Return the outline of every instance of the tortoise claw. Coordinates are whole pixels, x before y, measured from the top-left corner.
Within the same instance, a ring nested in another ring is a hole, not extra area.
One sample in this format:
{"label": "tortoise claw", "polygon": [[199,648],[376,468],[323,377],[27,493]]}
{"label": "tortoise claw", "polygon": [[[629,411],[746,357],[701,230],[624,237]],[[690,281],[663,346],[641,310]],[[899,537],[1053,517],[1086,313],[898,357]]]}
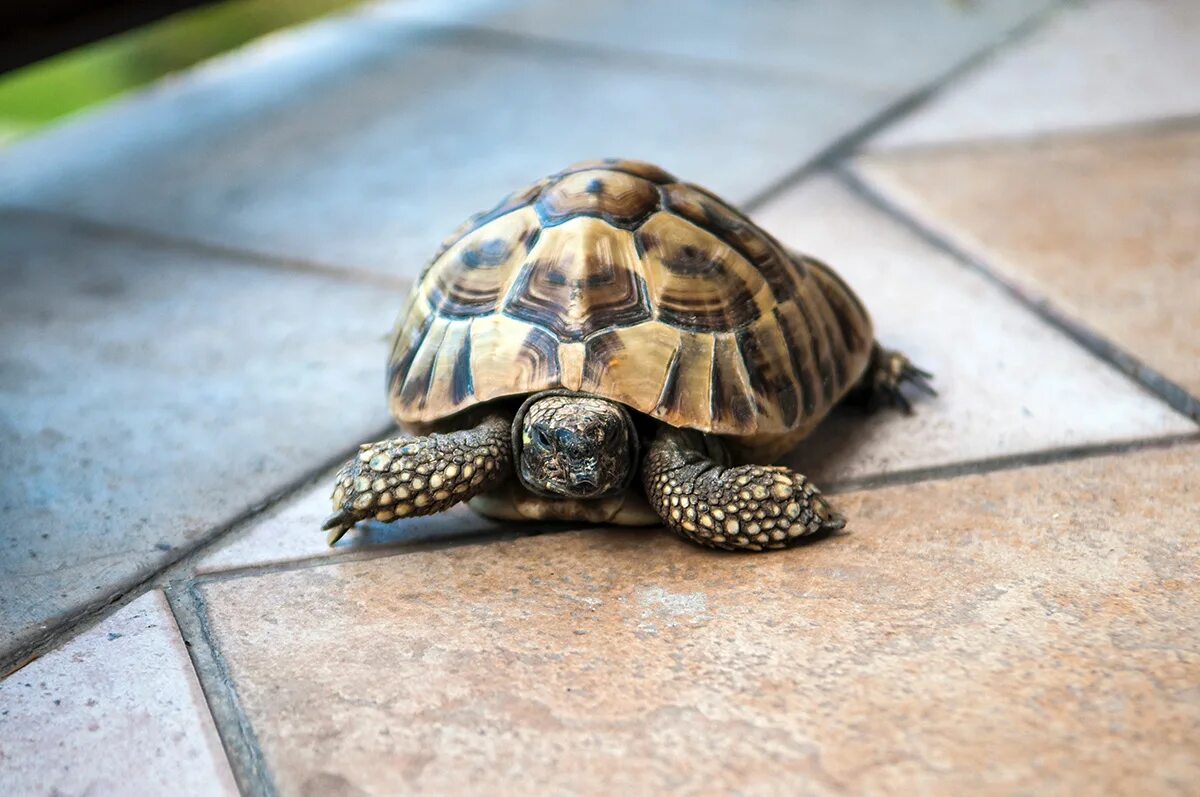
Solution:
{"label": "tortoise claw", "polygon": [[328,531],[327,540],[328,545],[333,546],[352,528],[357,521],[354,514],[343,509],[336,512],[326,519],[322,526],[322,530]]}
{"label": "tortoise claw", "polygon": [[869,406],[889,405],[900,409],[907,414],[911,414],[913,410],[912,402],[902,389],[908,383],[922,393],[935,398],[938,394],[929,381],[934,378],[931,373],[915,365],[905,356],[898,352],[877,347],[875,352],[873,370],[869,379]]}
{"label": "tortoise claw", "polygon": [[938,393],[928,381],[934,378],[932,373],[919,368],[910,363],[906,363],[901,373],[900,382],[905,383],[912,384],[914,388],[932,397],[937,397]]}
{"label": "tortoise claw", "polygon": [[920,378],[928,380],[933,378],[933,374],[917,366],[910,362],[906,362],[904,366],[904,375],[910,378]]}
{"label": "tortoise claw", "polygon": [[322,530],[330,530],[338,526],[344,526],[348,527],[352,526],[357,520],[352,513],[344,509],[336,512],[326,519],[322,526]]}

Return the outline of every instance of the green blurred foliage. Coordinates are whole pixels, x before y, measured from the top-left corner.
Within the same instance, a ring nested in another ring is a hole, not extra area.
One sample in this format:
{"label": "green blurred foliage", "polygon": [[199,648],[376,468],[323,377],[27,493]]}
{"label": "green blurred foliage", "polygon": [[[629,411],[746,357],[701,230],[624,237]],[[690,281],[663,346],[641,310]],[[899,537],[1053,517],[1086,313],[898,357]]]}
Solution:
{"label": "green blurred foliage", "polygon": [[0,144],[28,134],[57,119],[111,99],[127,91],[240,46],[271,31],[299,23],[354,5],[357,0],[229,0],[182,13],[0,76]]}

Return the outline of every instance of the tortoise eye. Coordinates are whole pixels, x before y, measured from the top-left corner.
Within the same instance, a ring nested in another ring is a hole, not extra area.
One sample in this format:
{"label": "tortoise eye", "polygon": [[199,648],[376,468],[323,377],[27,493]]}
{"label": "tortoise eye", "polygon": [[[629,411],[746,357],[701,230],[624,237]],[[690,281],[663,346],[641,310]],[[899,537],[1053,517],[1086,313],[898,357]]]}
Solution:
{"label": "tortoise eye", "polygon": [[548,450],[552,447],[552,441],[549,435],[540,427],[534,427],[532,438],[537,447]]}

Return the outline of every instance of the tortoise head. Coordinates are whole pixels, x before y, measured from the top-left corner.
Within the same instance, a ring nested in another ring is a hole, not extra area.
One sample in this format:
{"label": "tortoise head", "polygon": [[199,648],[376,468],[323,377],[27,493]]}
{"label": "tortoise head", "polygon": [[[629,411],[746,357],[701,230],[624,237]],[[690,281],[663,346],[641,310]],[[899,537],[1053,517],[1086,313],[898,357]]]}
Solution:
{"label": "tortoise head", "polygon": [[518,475],[525,487],[538,494],[583,499],[603,497],[621,491],[630,482],[637,443],[632,423],[626,410],[614,402],[590,396],[552,394],[531,399],[521,412]]}

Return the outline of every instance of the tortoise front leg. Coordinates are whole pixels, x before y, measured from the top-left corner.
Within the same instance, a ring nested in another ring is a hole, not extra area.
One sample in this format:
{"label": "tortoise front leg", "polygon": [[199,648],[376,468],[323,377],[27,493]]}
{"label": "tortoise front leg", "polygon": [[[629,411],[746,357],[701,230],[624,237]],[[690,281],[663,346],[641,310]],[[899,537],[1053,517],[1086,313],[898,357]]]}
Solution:
{"label": "tortoise front leg", "polygon": [[329,531],[328,540],[332,546],[357,522],[372,517],[381,521],[439,513],[498,485],[512,471],[511,416],[497,413],[489,416],[473,428],[444,434],[392,439],[362,445],[357,456],[345,464],[337,475],[332,499],[334,512],[322,526]]}
{"label": "tortoise front leg", "polygon": [[698,434],[665,427],[650,446],[643,463],[642,480],[650,504],[668,527],[688,539],[705,546],[733,550],[757,551],[790,547],[809,534],[843,528],[845,520],[830,507],[814,486],[803,476],[784,467],[751,465],[723,467],[702,453],[703,444]]}

